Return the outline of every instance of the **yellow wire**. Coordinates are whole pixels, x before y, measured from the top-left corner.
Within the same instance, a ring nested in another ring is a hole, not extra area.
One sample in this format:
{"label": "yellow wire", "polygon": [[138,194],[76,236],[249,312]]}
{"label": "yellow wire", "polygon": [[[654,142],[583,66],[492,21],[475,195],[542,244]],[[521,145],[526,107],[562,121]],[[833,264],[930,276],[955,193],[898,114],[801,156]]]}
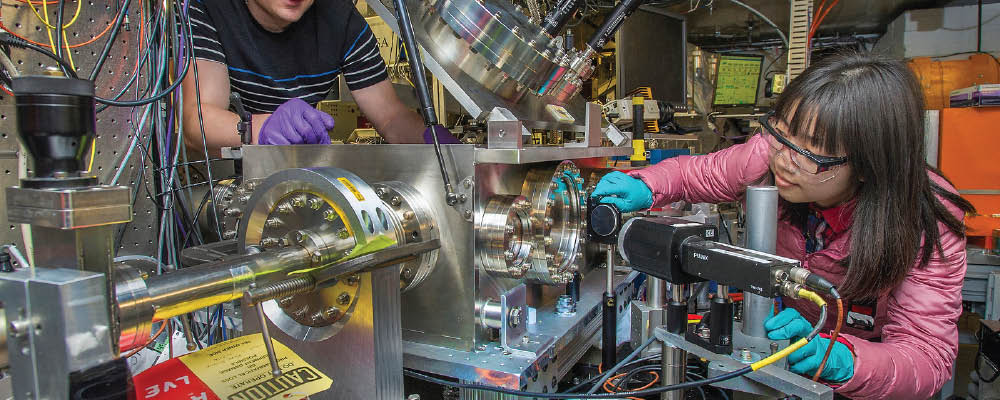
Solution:
{"label": "yellow wire", "polygon": [[[52,29],[56,29],[56,27],[51,25],[48,18],[47,1],[43,1],[43,7],[44,19],[38,12],[38,11],[30,1],[28,1],[29,6],[35,14],[36,18],[45,25],[51,49],[54,54],[58,54],[52,35]],[[74,71],[76,70],[74,61],[72,57],[72,53],[69,47],[68,40],[66,33],[66,29],[72,26],[77,21],[82,5],[82,0],[77,0],[77,8],[72,19],[63,26],[62,37],[63,35],[63,41],[66,46],[68,60],[71,67]]]}
{"label": "yellow wire", "polygon": [[795,351],[807,344],[808,342],[804,337],[798,341],[782,350],[760,361],[751,364],[751,368],[755,371],[768,365],[773,363],[778,360],[785,357]]}
{"label": "yellow wire", "polygon": [[[808,342],[804,337],[784,349],[758,362],[751,364],[751,368],[755,371],[768,365],[773,363],[778,360],[787,356],[807,344]],[[798,291],[798,296],[805,299],[813,301],[816,304],[821,307],[826,306],[827,304],[824,299],[814,292],[803,288]]]}
{"label": "yellow wire", "polygon": [[87,171],[92,173],[93,171],[93,166],[95,158],[96,144],[96,135],[92,140],[90,152],[90,159],[88,163]]}
{"label": "yellow wire", "polygon": [[[29,0],[28,4],[38,19],[46,25],[50,29],[56,29],[56,27],[50,24],[48,20],[47,9],[47,1],[43,3],[43,12],[47,15],[43,20],[43,18],[33,4]],[[71,26],[75,23],[79,16],[82,5],[82,1],[77,1],[77,7],[73,17],[69,22],[65,24],[63,28],[67,28]]]}
{"label": "yellow wire", "polygon": [[70,48],[68,39],[65,28],[62,33],[63,39],[63,43],[65,47],[66,51],[66,55],[68,59],[70,65],[73,71],[76,71],[76,69],[72,54],[72,50]]}

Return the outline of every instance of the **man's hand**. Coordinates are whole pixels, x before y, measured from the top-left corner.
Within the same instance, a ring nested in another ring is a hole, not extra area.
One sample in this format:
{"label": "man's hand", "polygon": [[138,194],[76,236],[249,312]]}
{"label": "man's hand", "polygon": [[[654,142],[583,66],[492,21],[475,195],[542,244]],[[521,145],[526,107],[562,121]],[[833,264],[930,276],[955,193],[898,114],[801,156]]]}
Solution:
{"label": "man's hand", "polygon": [[315,144],[331,144],[327,131],[334,127],[336,121],[329,115],[316,109],[300,99],[292,99],[279,106],[271,116],[266,119],[260,130],[258,143],[264,145]]}

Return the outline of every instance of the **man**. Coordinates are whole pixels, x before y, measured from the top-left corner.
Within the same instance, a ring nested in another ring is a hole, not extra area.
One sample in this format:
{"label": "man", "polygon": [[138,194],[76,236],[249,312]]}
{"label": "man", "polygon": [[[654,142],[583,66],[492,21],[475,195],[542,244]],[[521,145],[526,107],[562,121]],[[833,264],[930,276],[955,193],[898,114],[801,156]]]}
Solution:
{"label": "man", "polygon": [[[313,107],[324,98],[341,75],[361,110],[388,143],[423,143],[430,137],[420,117],[397,98],[370,28],[351,2],[343,0],[196,0],[191,2],[190,9],[205,137],[210,152],[216,154],[221,147],[241,145],[236,128],[240,118],[229,110],[230,90],[240,94],[247,109],[252,113],[253,144],[271,144],[330,143],[327,130],[334,128],[333,118]],[[186,142],[193,147],[200,147],[202,139],[197,107],[194,74],[192,70],[183,81],[185,132]],[[437,135],[445,142],[457,142],[444,131]]]}

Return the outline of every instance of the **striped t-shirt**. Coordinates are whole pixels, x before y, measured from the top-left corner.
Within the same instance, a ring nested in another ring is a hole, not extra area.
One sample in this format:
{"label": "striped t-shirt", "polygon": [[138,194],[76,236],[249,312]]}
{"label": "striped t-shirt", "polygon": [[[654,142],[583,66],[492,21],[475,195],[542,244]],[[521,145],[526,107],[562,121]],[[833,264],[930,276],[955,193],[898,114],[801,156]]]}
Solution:
{"label": "striped t-shirt", "polygon": [[338,78],[342,74],[350,90],[358,90],[386,80],[388,76],[374,36],[369,26],[349,0],[317,0],[299,20],[280,33],[266,31],[251,15],[244,0],[195,0],[189,4],[196,58],[223,63],[228,67],[231,90],[240,94],[247,108],[254,113],[270,113],[290,98],[298,98],[314,105],[325,98]]}

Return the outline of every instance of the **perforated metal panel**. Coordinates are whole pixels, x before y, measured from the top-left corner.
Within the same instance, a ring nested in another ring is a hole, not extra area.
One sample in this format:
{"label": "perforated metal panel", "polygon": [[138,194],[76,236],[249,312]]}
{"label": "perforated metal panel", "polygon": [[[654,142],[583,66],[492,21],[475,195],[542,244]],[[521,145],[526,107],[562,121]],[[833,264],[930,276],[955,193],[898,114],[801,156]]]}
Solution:
{"label": "perforated metal panel", "polygon": [[[103,184],[109,182],[120,164],[135,131],[140,115],[130,115],[133,109],[112,107],[98,114],[97,127],[98,133],[92,169]],[[129,26],[122,28],[97,80],[97,94],[103,97],[109,97],[118,92],[129,81],[136,66],[136,53],[139,24],[138,2],[133,1],[129,17]],[[23,154],[18,143],[13,99],[5,93],[0,93],[0,178],[5,188],[18,184],[19,174],[24,175]],[[134,208],[134,220],[127,228],[119,255],[153,254],[156,229],[156,209],[141,186]],[[66,31],[70,46],[86,42],[98,36],[113,22],[121,3],[117,1],[90,0],[82,2],[79,17]],[[45,26],[25,3],[14,0],[5,0],[0,7],[3,24],[11,31],[32,40],[49,45]],[[72,55],[79,74],[83,77],[89,76],[109,35],[110,31],[90,44],[72,48]],[[30,50],[12,49],[11,59],[23,75],[38,74],[55,62]],[[5,210],[0,217],[0,243],[17,243],[23,250],[22,225],[8,223]],[[136,150],[117,183],[135,187],[140,184],[139,175],[141,158],[140,150]],[[66,1],[64,22],[68,23],[76,10],[77,1]],[[53,4],[49,8],[50,24],[55,25],[57,8]],[[6,209],[5,194],[0,190],[0,208]],[[121,99],[134,99],[134,89]],[[139,84],[143,84],[145,74],[140,72]],[[147,167],[146,180],[152,175]],[[146,128],[142,134],[149,134]]]}

